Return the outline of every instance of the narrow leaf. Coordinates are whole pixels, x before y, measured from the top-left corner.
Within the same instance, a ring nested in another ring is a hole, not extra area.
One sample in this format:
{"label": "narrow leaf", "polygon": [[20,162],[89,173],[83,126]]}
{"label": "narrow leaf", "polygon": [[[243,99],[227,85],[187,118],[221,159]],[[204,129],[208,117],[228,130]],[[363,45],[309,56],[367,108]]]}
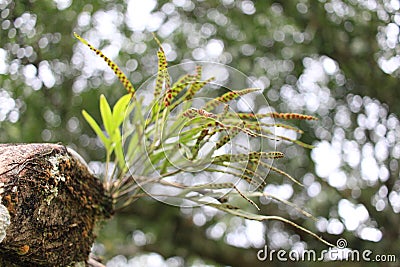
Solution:
{"label": "narrow leaf", "polygon": [[82,114],[85,119],[105,146],[106,148],[108,147],[110,142],[109,141],[107,137],[106,137],[97,123],[93,118],[92,116],[88,114],[85,110],[82,110]]}
{"label": "narrow leaf", "polygon": [[106,130],[110,138],[113,136],[113,132],[115,128],[113,124],[113,119],[111,109],[104,95],[101,95],[100,98],[100,111],[103,123]]}
{"label": "narrow leaf", "polygon": [[132,96],[128,94],[121,97],[114,106],[113,109],[113,115],[112,113],[113,121],[115,126],[118,127],[120,126],[124,119],[128,114],[126,114],[127,108],[132,98],[130,97]]}

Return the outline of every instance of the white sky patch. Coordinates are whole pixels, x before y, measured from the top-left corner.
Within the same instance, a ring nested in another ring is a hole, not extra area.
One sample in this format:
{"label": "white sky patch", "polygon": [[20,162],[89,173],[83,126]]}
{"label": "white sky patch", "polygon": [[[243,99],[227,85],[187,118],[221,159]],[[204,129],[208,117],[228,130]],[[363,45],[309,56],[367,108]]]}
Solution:
{"label": "white sky patch", "polygon": [[176,6],[181,7],[183,7],[185,5],[186,1],[187,0],[173,0],[173,2]]}
{"label": "white sky patch", "polygon": [[54,0],[54,2],[59,10],[63,10],[67,8],[72,4],[72,0]]}
{"label": "white sky patch", "polygon": [[293,195],[293,189],[291,185],[287,184],[278,185],[268,184],[264,191],[266,193],[275,196],[277,196],[282,199],[287,200]]}
{"label": "white sky patch", "polygon": [[6,119],[6,115],[14,109],[16,104],[15,101],[10,95],[7,91],[1,90],[0,93],[0,121],[4,121]]}
{"label": "white sky patch", "polygon": [[224,84],[229,77],[230,75],[229,71],[226,66],[221,65],[217,64],[211,64],[209,65],[205,65],[208,67],[204,67],[203,70],[203,77],[215,77],[215,79],[214,83],[219,84]]}
{"label": "white sky patch", "polygon": [[181,27],[182,22],[179,17],[172,17],[174,18],[169,18],[166,22],[159,26],[160,30],[159,31],[160,37],[164,38],[168,36],[174,32],[180,25]]}
{"label": "white sky patch", "polygon": [[328,224],[328,220],[326,218],[320,217],[319,216],[317,223],[316,221],[316,226],[319,231],[322,232],[326,232]]}
{"label": "white sky patch", "polygon": [[221,238],[224,234],[226,230],[227,227],[225,223],[223,222],[218,222],[218,223],[214,225],[207,229],[207,235],[213,239],[217,240]]}
{"label": "white sky patch", "polygon": [[312,150],[311,154],[312,158],[316,164],[316,171],[317,175],[321,177],[326,178],[333,174],[334,172],[338,172],[341,162],[341,151],[333,147],[330,143],[326,141],[321,141],[323,142],[318,143],[316,147]]}
{"label": "white sky patch", "polygon": [[96,23],[96,27],[99,33],[104,36],[107,36],[113,33],[115,29],[115,28],[112,22],[113,21],[113,17],[103,11],[99,11],[94,14],[94,19]]}
{"label": "white sky patch", "polygon": [[361,204],[357,205],[356,205],[345,199],[343,199],[339,201],[338,208],[338,212],[340,216],[344,221],[344,223],[346,227],[349,231],[353,231],[357,229],[360,225],[368,220],[369,216],[367,209]]}
{"label": "white sky patch", "polygon": [[7,51],[1,48],[0,49],[0,74],[5,74],[7,73],[8,65],[6,62],[7,55]]}
{"label": "white sky patch", "polygon": [[343,233],[344,229],[344,225],[338,219],[334,218],[332,219],[330,219],[328,224],[327,227],[327,232],[331,234],[334,234],[338,235]]}
{"label": "white sky patch", "polygon": [[255,13],[256,11],[254,4],[252,1],[246,0],[241,3],[241,8],[243,12],[244,13],[248,15],[251,15]]}
{"label": "white sky patch", "polygon": [[[165,262],[161,255],[154,253],[148,253],[150,254],[146,254],[135,257],[126,262],[126,265],[122,264],[120,264],[124,262],[122,258],[121,263],[117,262],[116,264],[110,266],[111,267],[119,267],[140,266],[145,266],[162,267],[166,267],[168,266]],[[108,262],[106,266],[109,266]],[[123,257],[125,256],[119,255]]]}
{"label": "white sky patch", "polygon": [[382,162],[386,160],[387,159],[389,155],[389,151],[388,144],[386,139],[383,138],[376,143],[374,148],[375,152],[375,156],[378,160],[378,161]]}
{"label": "white sky patch", "polygon": [[303,73],[303,75],[300,76],[304,79],[301,81],[304,85],[305,89],[310,85],[312,86],[315,82],[324,82],[328,81],[326,76],[325,71],[320,61],[310,58],[304,58],[303,60],[303,64],[305,68]]}
{"label": "white sky patch", "polygon": [[121,13],[116,10],[111,10],[105,11],[101,10],[96,12],[93,16],[93,21],[96,31],[95,36],[91,36],[90,40],[93,42],[94,37],[101,39],[108,39],[114,44],[122,44],[122,39],[120,31],[118,28],[123,22],[123,17]]}
{"label": "white sky patch", "polygon": [[330,185],[336,188],[344,188],[346,184],[347,180],[346,174],[342,171],[337,171],[333,172],[329,175],[328,180],[329,185]]}
{"label": "white sky patch", "polygon": [[41,88],[42,86],[42,82],[40,78],[40,77],[37,76],[38,71],[36,67],[34,65],[30,64],[29,64],[24,67],[23,66],[22,72],[25,78],[25,81],[26,85],[30,86],[35,90],[37,90]]}
{"label": "white sky patch", "polygon": [[390,204],[391,204],[395,213],[399,213],[400,211],[400,192],[398,192],[392,191],[391,193],[390,191],[389,198]]}
{"label": "white sky patch", "polygon": [[151,13],[155,7],[157,2],[153,0],[145,0],[147,1],[139,0],[129,0],[127,7],[126,22],[128,26],[134,31],[144,31],[151,22],[153,18],[153,16]]}
{"label": "white sky patch", "polygon": [[51,71],[49,63],[46,61],[42,61],[39,65],[39,77],[47,88],[52,88],[55,84],[56,80],[54,76],[52,71]]}
{"label": "white sky patch", "polygon": [[379,176],[379,168],[375,158],[371,157],[365,157],[361,162],[361,169],[362,177],[363,179],[368,181],[375,182],[378,180]]}
{"label": "white sky patch", "polygon": [[197,48],[192,51],[192,55],[195,60],[204,60],[206,56],[205,50],[202,48]]}
{"label": "white sky patch", "polygon": [[206,215],[205,217],[204,213],[196,213],[195,215],[194,213],[193,220],[194,224],[200,227],[204,225],[205,224],[207,220],[206,219]]}
{"label": "white sky patch", "polygon": [[387,59],[383,57],[380,57],[378,60],[378,64],[383,71],[388,74],[392,74],[395,71],[400,67],[400,56],[397,55],[397,56]]}
{"label": "white sky patch", "polygon": [[224,47],[224,45],[222,41],[221,40],[211,39],[206,46],[206,52],[208,56],[214,58],[219,56],[222,54]]}
{"label": "white sky patch", "polygon": [[397,0],[391,0],[390,3],[391,7],[395,10],[399,10],[400,8],[400,2]]}
{"label": "white sky patch", "polygon": [[369,227],[364,227],[359,233],[359,235],[362,239],[371,241],[375,242],[379,242],[382,238],[382,232],[379,230],[375,228]]}
{"label": "white sky patch", "polygon": [[343,158],[349,166],[353,168],[357,167],[360,162],[361,158],[361,155],[357,142],[353,140],[351,141],[345,140],[343,144],[343,149],[344,153]]}
{"label": "white sky patch", "polygon": [[386,26],[385,31],[387,40],[386,41],[387,46],[392,49],[395,48],[396,45],[398,41],[399,29],[398,25],[397,25],[394,23],[390,23]]}
{"label": "white sky patch", "polygon": [[308,57],[304,58],[303,61],[304,69],[298,80],[296,88],[287,85],[281,88],[281,96],[284,101],[288,102],[290,108],[294,111],[305,108],[312,113],[326,114],[330,108],[334,107],[335,100],[331,96],[330,90],[328,88],[328,83],[330,79],[330,75],[334,75],[338,73],[339,67],[335,61],[326,56],[321,56],[320,58],[316,59]]}
{"label": "white sky patch", "polygon": [[85,27],[89,25],[91,20],[91,16],[89,12],[82,12],[78,17],[77,22],[80,27]]}
{"label": "white sky patch", "polygon": [[238,247],[247,248],[250,246],[250,243],[246,234],[246,227],[243,225],[241,225],[237,227],[236,228],[233,232],[228,233],[226,236],[226,242],[231,245]]}
{"label": "white sky patch", "polygon": [[33,64],[30,64],[26,65],[23,69],[23,75],[24,75],[26,79],[31,79],[36,77],[37,73],[37,69]]}
{"label": "white sky patch", "polygon": [[309,111],[313,113],[316,112],[319,106],[320,102],[319,97],[314,93],[307,93],[306,92],[305,97],[307,100],[305,103],[306,106]]}
{"label": "white sky patch", "polygon": [[312,198],[317,196],[321,191],[321,184],[317,182],[313,182],[312,184],[307,187],[307,193],[311,198],[312,196]]}
{"label": "white sky patch", "polygon": [[246,227],[246,234],[252,244],[253,247],[260,247],[264,245],[265,243],[264,234],[265,236],[265,227],[263,223],[256,221],[247,220],[245,221]]}
{"label": "white sky patch", "polygon": [[323,57],[322,60],[322,64],[325,71],[328,75],[332,75],[336,73],[338,71],[338,67],[335,61],[332,59],[328,57]]}

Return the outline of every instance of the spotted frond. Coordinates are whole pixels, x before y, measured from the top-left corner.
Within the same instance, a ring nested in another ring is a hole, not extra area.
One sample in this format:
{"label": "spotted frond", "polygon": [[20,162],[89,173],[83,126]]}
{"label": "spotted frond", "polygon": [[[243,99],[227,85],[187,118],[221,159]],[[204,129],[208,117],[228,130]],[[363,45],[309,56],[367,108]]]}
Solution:
{"label": "spotted frond", "polygon": [[183,116],[190,118],[201,117],[217,119],[217,115],[214,114],[206,111],[202,109],[191,108],[187,110],[183,113]]}
{"label": "spotted frond", "polygon": [[237,97],[242,96],[246,94],[261,90],[258,88],[249,88],[245,89],[236,91],[232,91],[228,92],[221,96],[211,100],[205,104],[204,109],[205,110],[209,111],[215,108],[219,105],[223,103],[226,103],[237,98]]}
{"label": "spotted frond", "polygon": [[105,61],[108,65],[113,71],[125,88],[128,92],[129,93],[133,96],[135,92],[135,90],[133,86],[126,76],[114,62],[106,56],[98,49],[94,47],[79,35],[76,33],[74,33],[74,36],[80,41],[87,46]]}
{"label": "spotted frond", "polygon": [[295,119],[298,120],[318,120],[318,118],[314,117],[314,116],[302,114],[294,113],[283,113],[273,112],[271,113],[261,114],[257,114],[256,117],[259,118],[268,117],[280,119],[289,120]]}
{"label": "spotted frond", "polygon": [[167,90],[170,88],[170,79],[169,74],[167,68],[168,68],[168,64],[166,58],[165,53],[160,42],[154,33],[153,32],[153,37],[159,47],[159,50],[157,51],[158,65],[157,77],[156,78],[154,96],[155,99],[158,99],[163,89],[164,85]]}
{"label": "spotted frond", "polygon": [[194,78],[194,76],[192,75],[187,74],[179,79],[171,88],[166,91],[164,99],[164,104],[165,106],[169,106],[174,98],[185,88],[190,85],[191,85]]}
{"label": "spotted frond", "polygon": [[196,141],[195,145],[193,147],[191,152],[192,154],[192,159],[196,158],[200,149],[200,145],[203,140],[204,140],[207,135],[209,135],[209,130],[206,128],[202,130],[199,136]]}
{"label": "spotted frond", "polygon": [[240,162],[259,159],[275,159],[284,157],[284,153],[276,151],[270,152],[258,152],[254,151],[254,152],[238,154],[228,154],[217,156],[213,158],[213,162]]}
{"label": "spotted frond", "polygon": [[188,90],[187,94],[185,95],[185,99],[187,100],[191,100],[198,91],[202,89],[205,85],[215,80],[215,78],[213,77],[210,78],[204,81],[199,81],[195,80],[191,85]]}

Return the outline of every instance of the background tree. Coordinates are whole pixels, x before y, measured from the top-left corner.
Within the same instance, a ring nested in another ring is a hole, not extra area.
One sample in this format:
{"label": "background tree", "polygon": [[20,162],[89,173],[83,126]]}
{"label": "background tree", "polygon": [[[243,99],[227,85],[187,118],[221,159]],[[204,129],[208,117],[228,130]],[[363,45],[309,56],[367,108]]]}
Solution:
{"label": "background tree", "polygon": [[[294,202],[319,218],[318,222],[304,220],[297,212],[262,198],[261,212],[279,214],[317,231],[328,232],[323,236],[334,243],[338,237],[345,237],[349,247],[356,249],[371,249],[375,253],[395,254],[394,248],[399,246],[399,224],[400,198],[398,161],[400,157],[399,92],[396,87],[399,73],[399,4],[394,1],[213,1],[93,1],[89,4],[76,1],[0,1],[1,16],[0,49],[0,142],[62,142],[74,148],[88,160],[93,168],[100,166],[97,162],[103,160],[104,150],[79,113],[83,108],[96,115],[98,96],[103,92],[113,103],[123,92],[112,72],[88,51],[80,49],[72,35],[73,31],[79,32],[119,64],[129,76],[133,84],[139,85],[156,72],[156,46],[149,32],[156,32],[162,41],[170,65],[187,60],[211,60],[230,65],[251,76],[264,93],[271,106],[281,112],[300,112],[315,114],[321,120],[312,128],[301,122],[301,128],[305,130],[304,141],[313,142],[317,147],[310,152],[296,146],[281,147],[286,155],[285,168],[306,185],[305,189],[292,187],[288,184],[271,183],[266,189]],[[256,266],[265,264],[257,260],[256,251],[265,244],[272,248],[323,248],[319,242],[288,226],[275,222],[260,224],[229,217],[206,209],[179,210],[150,199],[142,199],[108,223],[102,231],[94,250],[108,259],[120,253],[136,262],[150,260],[176,266],[203,262],[216,265]],[[265,236],[258,240],[251,231]],[[109,263],[122,259],[116,256]]]}

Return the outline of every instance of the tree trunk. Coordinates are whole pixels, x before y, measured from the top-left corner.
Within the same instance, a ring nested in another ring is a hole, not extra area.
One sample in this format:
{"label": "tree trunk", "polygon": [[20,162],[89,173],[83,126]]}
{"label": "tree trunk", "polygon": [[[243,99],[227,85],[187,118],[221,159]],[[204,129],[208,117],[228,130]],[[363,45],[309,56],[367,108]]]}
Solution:
{"label": "tree trunk", "polygon": [[71,266],[77,263],[86,263],[95,237],[94,228],[97,222],[110,217],[112,212],[112,200],[106,193],[100,180],[93,175],[82,160],[63,145],[51,144],[0,144],[0,266]]}

